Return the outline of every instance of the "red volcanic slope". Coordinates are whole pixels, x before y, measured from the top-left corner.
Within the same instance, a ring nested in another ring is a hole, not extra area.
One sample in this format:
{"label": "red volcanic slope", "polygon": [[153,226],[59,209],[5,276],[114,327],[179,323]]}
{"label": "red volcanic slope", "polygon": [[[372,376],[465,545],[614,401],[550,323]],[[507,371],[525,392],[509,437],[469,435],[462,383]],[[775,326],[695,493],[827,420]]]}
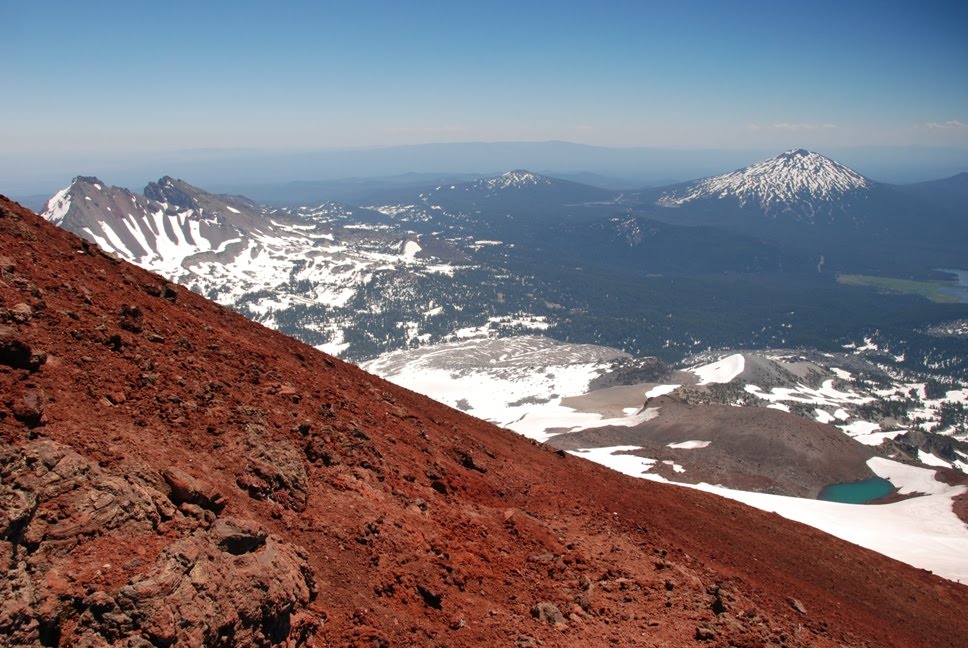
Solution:
{"label": "red volcanic slope", "polygon": [[2,198],[0,217],[0,542],[8,576],[0,584],[0,644],[13,645],[288,645],[595,646],[620,645],[957,646],[968,642],[968,589],[784,519],[700,492],[634,479],[544,447],[378,379],[122,262]]}

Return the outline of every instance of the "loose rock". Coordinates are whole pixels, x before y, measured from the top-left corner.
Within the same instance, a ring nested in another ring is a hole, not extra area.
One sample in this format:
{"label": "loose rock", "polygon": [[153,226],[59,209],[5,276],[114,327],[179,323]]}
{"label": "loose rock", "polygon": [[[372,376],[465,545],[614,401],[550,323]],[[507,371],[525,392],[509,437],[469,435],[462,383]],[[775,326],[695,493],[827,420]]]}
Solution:
{"label": "loose rock", "polygon": [[33,350],[29,344],[23,340],[16,330],[8,326],[0,325],[0,364],[17,369],[23,369],[33,372],[37,371],[46,361],[46,354]]}
{"label": "loose rock", "polygon": [[532,616],[540,621],[552,624],[557,624],[565,622],[564,616],[556,605],[547,601],[543,601],[536,604],[531,611]]}
{"label": "loose rock", "polygon": [[166,470],[163,474],[164,479],[171,489],[170,498],[176,505],[186,502],[218,513],[224,508],[226,501],[222,494],[211,484],[196,478],[177,468],[173,467]]}

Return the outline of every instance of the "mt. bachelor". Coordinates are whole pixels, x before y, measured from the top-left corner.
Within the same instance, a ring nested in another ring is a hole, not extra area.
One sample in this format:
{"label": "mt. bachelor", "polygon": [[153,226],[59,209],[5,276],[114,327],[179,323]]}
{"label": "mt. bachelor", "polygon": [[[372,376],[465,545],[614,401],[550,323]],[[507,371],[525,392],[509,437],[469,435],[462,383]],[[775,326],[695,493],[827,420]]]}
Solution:
{"label": "mt. bachelor", "polygon": [[697,181],[663,194],[657,202],[664,207],[677,207],[687,203],[708,199],[733,199],[742,207],[750,206],[759,207],[766,215],[774,217],[783,213],[791,213],[798,219],[813,222],[825,206],[831,211],[844,211],[842,202],[853,194],[874,187],[875,183],[849,168],[822,155],[802,149],[797,149],[733,172]]}
{"label": "mt. bachelor", "polygon": [[736,171],[665,188],[645,190],[624,200],[653,218],[683,225],[708,225],[795,246],[815,259],[825,258],[827,267],[838,271],[879,273],[924,273],[936,267],[962,267],[964,260],[962,241],[968,236],[968,222],[964,217],[964,200],[941,196],[930,182],[905,187],[877,182],[819,153],[795,149]]}

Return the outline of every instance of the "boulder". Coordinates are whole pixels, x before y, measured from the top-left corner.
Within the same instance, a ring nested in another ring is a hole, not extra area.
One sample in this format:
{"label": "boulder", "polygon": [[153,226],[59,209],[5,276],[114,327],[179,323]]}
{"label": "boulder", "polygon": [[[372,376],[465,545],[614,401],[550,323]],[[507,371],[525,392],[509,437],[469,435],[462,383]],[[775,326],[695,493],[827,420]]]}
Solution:
{"label": "boulder", "polygon": [[46,361],[46,354],[35,350],[29,345],[15,329],[8,326],[0,325],[0,364],[17,369],[23,369],[33,372],[38,370]]}
{"label": "boulder", "polygon": [[202,508],[218,513],[224,508],[226,501],[222,494],[211,484],[205,480],[196,478],[176,467],[171,467],[164,471],[162,475],[165,481],[171,489],[169,497],[175,504],[187,503],[196,505]]}
{"label": "boulder", "polygon": [[559,608],[553,603],[547,601],[543,601],[536,604],[531,611],[532,616],[540,621],[552,624],[561,624],[565,623],[565,619]]}
{"label": "boulder", "polygon": [[[308,613],[308,606],[315,596],[314,579],[304,551],[273,536],[254,522],[227,517],[206,526],[186,517],[165,496],[145,484],[161,477],[141,465],[122,473],[105,468],[50,440],[38,440],[0,450],[0,552],[8,559],[0,583],[0,645],[174,645],[238,646],[301,645],[315,631],[318,617]],[[203,492],[211,505],[211,489],[183,472],[168,470],[165,478],[181,496],[196,497]]]}

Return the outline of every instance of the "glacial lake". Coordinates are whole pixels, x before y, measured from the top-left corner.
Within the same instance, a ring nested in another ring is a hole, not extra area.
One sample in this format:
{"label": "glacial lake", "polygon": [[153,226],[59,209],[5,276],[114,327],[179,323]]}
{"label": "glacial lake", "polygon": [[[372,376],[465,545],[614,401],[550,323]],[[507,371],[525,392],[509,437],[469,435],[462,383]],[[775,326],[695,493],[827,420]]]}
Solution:
{"label": "glacial lake", "polygon": [[828,485],[822,490],[817,499],[821,500],[854,504],[862,504],[889,495],[895,491],[895,486],[889,481],[878,476],[864,481]]}

